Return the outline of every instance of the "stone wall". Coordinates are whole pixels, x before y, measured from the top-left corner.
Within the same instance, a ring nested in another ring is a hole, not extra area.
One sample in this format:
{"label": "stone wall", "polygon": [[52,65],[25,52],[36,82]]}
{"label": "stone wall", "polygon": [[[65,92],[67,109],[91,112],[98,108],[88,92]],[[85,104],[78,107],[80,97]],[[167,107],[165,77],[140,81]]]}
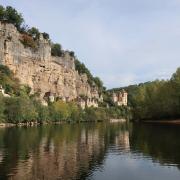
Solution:
{"label": "stone wall", "polygon": [[30,86],[32,90],[31,94],[37,92],[41,95],[40,96],[42,100],[46,94],[53,94],[55,98],[57,97],[69,101],[77,99],[80,96],[86,96],[91,99],[94,98],[99,100],[98,90],[96,86],[91,87],[88,83],[86,74],[80,75],[75,69],[74,58],[70,56],[69,52],[65,51],[62,57],[51,57],[51,46],[50,42],[44,39],[42,35],[41,35],[36,49],[29,48],[25,48],[21,41],[21,36],[22,36],[12,24],[0,23],[0,63],[9,67],[15,74],[22,84],[26,84]]}

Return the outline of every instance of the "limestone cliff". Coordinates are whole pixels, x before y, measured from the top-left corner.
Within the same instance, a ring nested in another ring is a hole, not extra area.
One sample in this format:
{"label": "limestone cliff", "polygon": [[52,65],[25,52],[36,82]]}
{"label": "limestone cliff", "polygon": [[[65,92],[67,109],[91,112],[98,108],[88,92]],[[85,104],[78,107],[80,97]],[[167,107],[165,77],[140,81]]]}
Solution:
{"label": "limestone cliff", "polygon": [[74,57],[71,56],[69,52],[65,51],[61,57],[57,57],[51,56],[51,45],[49,41],[44,39],[42,35],[40,37],[38,41],[38,46],[34,49],[29,47],[25,47],[22,41],[22,34],[18,32],[16,28],[12,24],[4,23],[0,22],[0,63],[7,66],[14,72],[15,76],[19,79],[22,84],[26,84],[30,86],[32,90],[32,93],[37,92],[39,93],[42,99],[46,96],[51,95],[55,97],[60,98],[67,101],[78,99],[83,96],[87,99],[91,105],[99,100],[98,88],[95,86],[91,87],[88,83],[86,74],[81,75],[75,70]]}

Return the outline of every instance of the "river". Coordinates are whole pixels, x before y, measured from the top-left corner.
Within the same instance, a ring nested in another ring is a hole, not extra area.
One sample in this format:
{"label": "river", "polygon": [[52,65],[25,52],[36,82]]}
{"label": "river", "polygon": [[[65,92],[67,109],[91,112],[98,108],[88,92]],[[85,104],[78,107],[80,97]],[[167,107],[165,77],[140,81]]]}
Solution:
{"label": "river", "polygon": [[180,126],[166,125],[135,124],[117,123],[112,124],[102,123],[90,124],[87,123],[83,124],[46,125],[37,127],[1,128],[0,131],[0,180],[8,179],[15,180],[53,180],[57,179],[68,180],[72,179],[103,180],[176,180],[180,180]]}

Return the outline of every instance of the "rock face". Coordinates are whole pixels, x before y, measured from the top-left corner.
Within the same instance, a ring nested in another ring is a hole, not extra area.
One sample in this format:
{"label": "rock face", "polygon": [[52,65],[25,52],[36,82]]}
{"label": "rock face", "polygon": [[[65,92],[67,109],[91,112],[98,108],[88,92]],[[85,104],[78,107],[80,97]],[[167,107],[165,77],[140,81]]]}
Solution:
{"label": "rock face", "polygon": [[30,86],[32,90],[32,93],[38,92],[40,94],[41,100],[47,96],[53,96],[56,98],[60,98],[66,101],[74,100],[84,96],[88,99],[88,102],[93,100],[94,102],[96,99],[96,106],[99,99],[98,88],[95,86],[91,87],[88,83],[86,74],[80,75],[75,69],[74,59],[69,52],[65,51],[62,57],[57,57],[51,56],[51,45],[49,41],[44,39],[42,35],[38,41],[38,46],[35,50],[29,47],[24,47],[23,43],[21,42],[22,36],[12,24],[0,23],[0,63],[7,66],[14,72],[15,76],[19,79],[22,84],[26,84]]}

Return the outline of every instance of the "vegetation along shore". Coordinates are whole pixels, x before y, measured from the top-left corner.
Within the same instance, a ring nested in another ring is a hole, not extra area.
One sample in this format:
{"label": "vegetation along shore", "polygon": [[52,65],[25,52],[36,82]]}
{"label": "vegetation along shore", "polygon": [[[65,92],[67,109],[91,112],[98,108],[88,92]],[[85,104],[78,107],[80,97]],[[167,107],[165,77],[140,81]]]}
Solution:
{"label": "vegetation along shore", "polygon": [[63,50],[61,44],[52,42],[48,33],[39,31],[36,27],[30,27],[26,25],[23,16],[13,8],[9,6],[6,7],[0,6],[0,46],[2,47],[0,51],[0,123],[27,124],[40,124],[54,122],[91,122],[104,121],[112,119],[129,119],[133,121],[160,122],[168,122],[163,120],[166,119],[172,123],[179,124],[179,121],[171,121],[171,119],[180,119],[180,68],[173,74],[170,80],[158,80],[125,87],[108,90],[104,87],[102,82],[99,77],[94,77],[85,65],[80,62],[73,51]]}

